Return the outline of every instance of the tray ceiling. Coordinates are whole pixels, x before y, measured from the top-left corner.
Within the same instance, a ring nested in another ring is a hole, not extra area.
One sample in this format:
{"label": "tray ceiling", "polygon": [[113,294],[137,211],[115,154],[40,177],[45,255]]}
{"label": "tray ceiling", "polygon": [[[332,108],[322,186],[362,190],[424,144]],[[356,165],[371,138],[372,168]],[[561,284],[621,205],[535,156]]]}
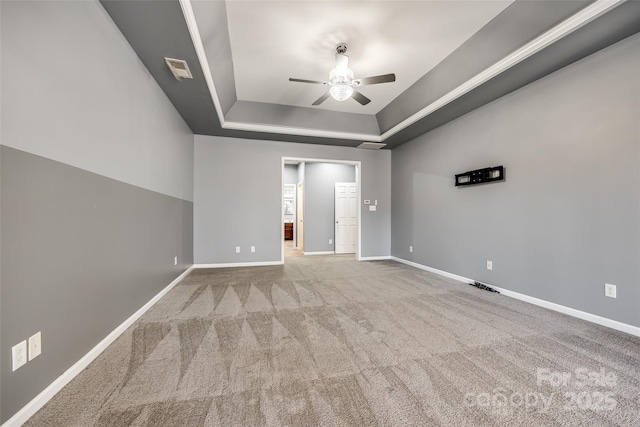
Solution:
{"label": "tray ceiling", "polygon": [[[184,0],[127,2],[102,0],[103,6],[195,134],[201,134],[357,147],[362,141],[385,142],[390,149],[640,30],[640,2],[617,0],[579,1],[471,1],[449,0],[411,1],[196,1]],[[396,72],[397,82],[360,87],[360,91],[373,101],[365,107],[350,99],[341,102],[330,99],[320,106],[310,106],[326,89],[322,86],[288,82],[289,77],[324,80],[334,64],[333,53],[338,42],[347,42],[350,65],[358,77]],[[164,56],[187,60],[195,78],[191,81],[176,81],[164,64]]]}

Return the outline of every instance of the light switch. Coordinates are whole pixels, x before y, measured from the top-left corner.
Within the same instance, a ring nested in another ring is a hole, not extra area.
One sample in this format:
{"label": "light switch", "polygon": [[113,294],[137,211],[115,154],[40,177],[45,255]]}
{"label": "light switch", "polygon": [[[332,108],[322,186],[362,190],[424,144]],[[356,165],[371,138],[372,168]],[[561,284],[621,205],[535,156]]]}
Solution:
{"label": "light switch", "polygon": [[38,332],[29,338],[28,343],[28,361],[30,361],[41,354],[41,332]]}

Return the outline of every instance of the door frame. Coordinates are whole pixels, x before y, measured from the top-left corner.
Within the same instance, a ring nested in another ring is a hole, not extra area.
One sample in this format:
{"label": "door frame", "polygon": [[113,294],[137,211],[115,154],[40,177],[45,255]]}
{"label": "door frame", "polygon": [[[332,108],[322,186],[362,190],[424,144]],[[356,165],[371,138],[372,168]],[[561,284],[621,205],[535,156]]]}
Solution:
{"label": "door frame", "polygon": [[304,208],[303,210],[304,202],[304,182],[300,182],[296,184],[296,224],[294,228],[295,249],[304,251]]}
{"label": "door frame", "polygon": [[[281,179],[280,191],[281,199],[281,210],[279,218],[281,223],[284,215],[284,167],[287,163],[292,164],[305,162],[306,163],[318,163],[341,164],[351,165],[355,166],[355,180],[357,187],[357,217],[358,221],[357,230],[357,237],[356,258],[359,262],[361,259],[361,230],[362,224],[361,211],[361,180],[362,166],[361,161],[337,159],[328,159],[310,158],[287,156],[282,156],[280,165]],[[284,263],[284,227],[280,222],[279,227],[281,231],[281,263]],[[305,202],[303,198],[303,211]],[[335,247],[335,235],[334,237],[334,249]]]}

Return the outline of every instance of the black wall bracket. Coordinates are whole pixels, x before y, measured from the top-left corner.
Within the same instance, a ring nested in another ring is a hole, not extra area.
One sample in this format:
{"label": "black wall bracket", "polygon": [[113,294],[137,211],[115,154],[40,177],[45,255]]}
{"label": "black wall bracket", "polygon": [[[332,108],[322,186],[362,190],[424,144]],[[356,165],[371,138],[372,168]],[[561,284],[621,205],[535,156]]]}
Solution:
{"label": "black wall bracket", "polygon": [[504,180],[504,166],[497,166],[495,167],[484,168],[455,175],[455,186],[471,185],[490,182]]}

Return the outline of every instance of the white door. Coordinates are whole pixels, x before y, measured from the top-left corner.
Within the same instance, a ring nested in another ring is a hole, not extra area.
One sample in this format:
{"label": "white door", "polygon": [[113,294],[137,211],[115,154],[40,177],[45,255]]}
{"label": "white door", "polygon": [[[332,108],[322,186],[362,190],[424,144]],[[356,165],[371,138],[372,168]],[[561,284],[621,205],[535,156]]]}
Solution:
{"label": "white door", "polygon": [[297,201],[297,220],[296,244],[296,248],[302,251],[304,250],[303,229],[304,205],[303,201],[304,195],[304,184],[299,182],[298,186]]}
{"label": "white door", "polygon": [[356,252],[358,222],[357,212],[358,202],[357,187],[356,183],[335,183],[335,253],[343,254]]}

